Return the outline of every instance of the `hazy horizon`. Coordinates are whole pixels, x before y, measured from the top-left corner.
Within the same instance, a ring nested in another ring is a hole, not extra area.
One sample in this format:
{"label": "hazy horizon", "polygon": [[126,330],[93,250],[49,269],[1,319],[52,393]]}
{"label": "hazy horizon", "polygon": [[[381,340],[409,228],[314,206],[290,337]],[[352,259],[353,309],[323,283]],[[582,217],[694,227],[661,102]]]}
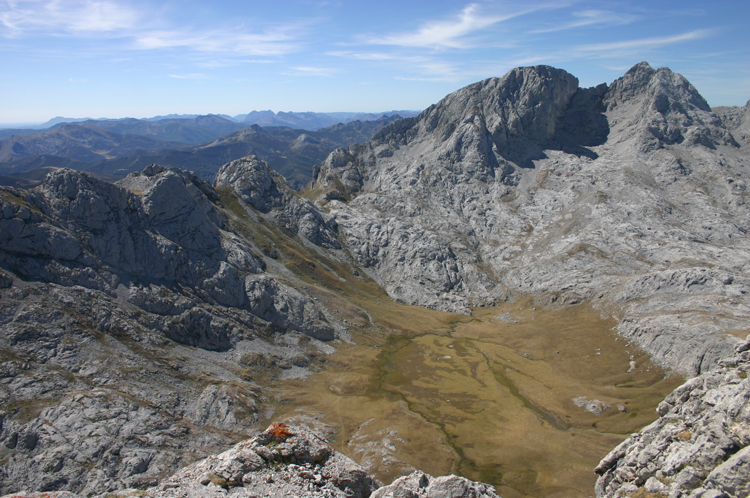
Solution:
{"label": "hazy horizon", "polygon": [[[247,112],[242,112],[231,114],[208,113],[204,114],[188,113],[173,113],[165,115],[144,116],[138,117],[133,116],[111,117],[104,116],[98,117],[85,116],[81,117],[73,116],[54,116],[43,121],[26,122],[4,123],[0,122],[0,129],[7,129],[15,126],[20,127],[29,127],[42,125],[54,120],[62,119],[79,120],[115,120],[134,119],[145,120],[157,118],[168,119],[172,116],[182,120],[181,116],[201,116],[214,115],[224,117],[232,118],[255,111],[266,111],[267,109],[254,109]],[[315,112],[319,114],[328,114],[332,115],[341,114],[363,114],[370,113],[375,114],[390,113],[398,110],[394,109],[370,112],[368,111],[333,111],[329,112],[323,111],[318,112],[314,111],[274,111],[277,115],[280,113],[298,113]],[[408,109],[408,111],[417,112],[421,112],[421,109]],[[407,112],[407,109],[402,110]]]}

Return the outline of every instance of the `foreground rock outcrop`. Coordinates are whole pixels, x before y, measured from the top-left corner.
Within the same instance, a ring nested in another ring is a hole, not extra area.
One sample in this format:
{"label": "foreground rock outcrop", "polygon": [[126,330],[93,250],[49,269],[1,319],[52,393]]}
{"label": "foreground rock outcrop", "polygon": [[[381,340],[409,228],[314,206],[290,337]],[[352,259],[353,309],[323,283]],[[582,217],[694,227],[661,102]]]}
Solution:
{"label": "foreground rock outcrop", "polygon": [[[113,493],[112,497],[143,496],[158,498],[212,498],[226,496],[241,498],[284,498],[291,496],[298,498],[395,498],[399,497],[422,498],[499,498],[491,486],[453,475],[434,478],[422,472],[417,472],[397,480],[389,486],[380,487],[358,464],[330,447],[327,441],[319,435],[304,428],[274,423],[266,431],[223,452],[187,466],[155,486],[145,490],[127,489]],[[2,498],[80,498],[77,494],[68,492],[34,493],[19,492]]]}
{"label": "foreground rock outcrop", "polygon": [[737,349],[735,357],[722,360],[716,370],[691,379],[671,393],[658,407],[659,419],[638,433],[628,438],[603,459],[596,469],[600,475],[596,487],[597,497],[620,498],[646,492],[653,496],[717,498],[721,497],[742,498],[750,495],[750,371],[750,335]]}
{"label": "foreground rock outcrop", "polygon": [[499,498],[492,487],[483,483],[471,481],[465,478],[453,475],[448,476],[434,477],[418,470],[409,475],[398,479],[390,485],[380,488],[372,494],[370,498],[399,498],[403,497],[416,498]]}
{"label": "foreground rock outcrop", "polygon": [[229,450],[186,467],[154,488],[146,490],[145,496],[164,497],[212,497],[230,495],[236,497],[307,497],[368,498],[377,487],[373,479],[358,465],[350,459],[332,449],[321,436],[300,427],[288,427],[283,424],[273,424],[269,429],[253,438],[238,444]]}

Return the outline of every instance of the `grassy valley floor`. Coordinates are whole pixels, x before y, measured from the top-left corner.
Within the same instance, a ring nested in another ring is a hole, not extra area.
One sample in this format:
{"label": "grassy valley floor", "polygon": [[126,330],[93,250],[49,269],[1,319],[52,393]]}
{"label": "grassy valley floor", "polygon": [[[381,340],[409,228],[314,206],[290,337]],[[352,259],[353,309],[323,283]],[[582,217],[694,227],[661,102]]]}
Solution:
{"label": "grassy valley floor", "polygon": [[[600,314],[583,305],[554,310],[533,306],[529,300],[476,310],[471,317],[400,305],[386,300],[366,306],[377,328],[359,324],[361,331],[352,334],[356,344],[342,344],[328,359],[326,368],[306,379],[282,381],[276,387],[277,410],[272,419],[307,424],[330,434],[333,446],[363,464],[385,484],[416,467],[434,475],[454,473],[493,484],[503,498],[593,496],[594,467],[620,440],[658,418],[654,410],[663,397],[685,380],[652,364],[645,354],[613,332],[615,321],[600,318]],[[584,404],[595,400],[594,405],[604,409],[599,415],[585,409]]]}

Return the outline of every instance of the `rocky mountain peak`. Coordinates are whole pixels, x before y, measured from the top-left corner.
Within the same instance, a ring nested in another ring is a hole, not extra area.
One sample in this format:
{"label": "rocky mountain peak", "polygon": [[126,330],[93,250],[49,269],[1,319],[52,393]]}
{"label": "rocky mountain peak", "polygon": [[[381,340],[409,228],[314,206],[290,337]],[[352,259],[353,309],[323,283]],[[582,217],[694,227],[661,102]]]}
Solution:
{"label": "rocky mountain peak", "polygon": [[510,142],[517,137],[522,137],[538,142],[544,142],[554,134],[556,121],[566,109],[572,96],[578,88],[578,80],[565,71],[547,66],[514,68],[501,78],[490,78],[455,92],[422,113],[419,118],[419,125],[423,134],[437,133],[443,139],[449,138],[461,124],[472,124],[486,128],[499,146]]}
{"label": "rocky mountain peak", "polygon": [[628,135],[638,141],[638,146],[647,149],[652,149],[685,141],[711,148],[717,145],[737,145],[732,136],[722,127],[721,122],[712,112],[707,102],[687,79],[665,67],[654,70],[647,62],[641,62],[633,67],[622,77],[613,82],[603,100],[607,112],[611,117],[610,122],[615,127],[614,131],[621,135]]}
{"label": "rocky mountain peak", "polygon": [[[728,129],[684,76],[641,62],[610,85],[580,90],[577,80],[565,71],[544,66],[513,69],[502,78],[490,78],[454,92],[416,118],[393,123],[364,144],[334,151],[322,165],[310,192],[321,209],[333,215],[352,255],[393,297],[415,304],[469,314],[471,304],[492,303],[514,293],[550,296],[555,302],[579,302],[596,294],[633,318],[621,321],[621,334],[637,336],[664,364],[690,374],[709,369],[734,346],[732,337],[700,321],[676,324],[673,317],[654,318],[653,308],[693,310],[689,287],[666,282],[702,282],[697,289],[720,309],[723,298],[748,282],[738,240],[746,240],[750,217],[743,197],[746,186],[743,157]],[[701,276],[707,266],[725,272],[715,288]],[[673,349],[667,337],[678,330],[685,347]],[[718,260],[705,251],[705,242],[733,260]],[[646,291],[645,281],[658,281],[665,294]],[[616,297],[631,286],[641,289],[624,300]],[[733,121],[743,122],[737,111]],[[695,197],[696,188],[706,195]]]}
{"label": "rocky mountain peak", "polygon": [[231,162],[221,167],[214,179],[214,187],[230,187],[246,202],[263,213],[268,213],[271,209],[284,205],[284,197],[291,196],[291,190],[283,177],[269,168],[266,163],[262,161],[253,154]]}
{"label": "rocky mountain peak", "polygon": [[341,246],[337,239],[337,225],[331,216],[325,215],[310,201],[301,197],[289,187],[283,176],[270,169],[266,163],[252,155],[228,163],[221,168],[214,179],[214,187],[230,189],[243,202],[265,215],[279,225],[317,245],[338,250]]}
{"label": "rocky mountain peak", "polygon": [[610,108],[614,107],[619,102],[634,98],[638,98],[640,94],[646,93],[656,100],[653,104],[659,112],[666,112],[670,103],[670,98],[673,104],[678,102],[706,112],[710,112],[710,108],[705,100],[687,79],[678,73],[672,72],[669,68],[665,67],[654,69],[646,62],[642,62],[634,66],[612,84],[605,100]]}
{"label": "rocky mountain peak", "polygon": [[[526,167],[530,165],[530,160],[541,153],[540,145],[547,144],[555,137],[560,120],[570,106],[571,100],[578,90],[578,79],[565,71],[547,66],[514,68],[501,78],[490,78],[458,90],[424,111],[416,118],[397,121],[383,128],[364,146],[355,145],[346,150],[340,149],[332,153],[315,175],[316,186],[323,191],[325,199],[345,199],[348,194],[343,191],[358,192],[368,177],[367,166],[375,164],[379,158],[391,158],[400,149],[417,151],[418,156],[450,165],[450,170],[462,176],[485,178],[497,177],[512,183],[518,179],[512,175],[514,168],[509,162]],[[404,171],[399,168],[397,177],[404,178]],[[420,175],[411,171],[407,176]],[[358,161],[351,160],[356,154]],[[393,181],[400,181],[394,176]]]}

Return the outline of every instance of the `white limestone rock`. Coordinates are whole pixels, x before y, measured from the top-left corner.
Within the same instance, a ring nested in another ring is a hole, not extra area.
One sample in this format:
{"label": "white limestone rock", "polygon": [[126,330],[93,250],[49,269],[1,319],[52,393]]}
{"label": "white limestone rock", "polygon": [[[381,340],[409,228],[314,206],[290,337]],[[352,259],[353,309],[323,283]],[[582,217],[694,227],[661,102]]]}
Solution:
{"label": "white limestone rock", "polygon": [[416,471],[409,475],[396,479],[392,484],[379,488],[372,494],[370,498],[499,498],[492,486],[454,475],[435,477],[420,471]]}
{"label": "white limestone rock", "polygon": [[750,354],[750,335],[737,349],[735,356],[722,361],[719,368],[689,380],[666,397],[657,410],[661,418],[624,441],[600,462],[595,471],[600,475],[596,484],[597,497],[624,497],[642,487],[650,493],[662,493],[671,497],[716,496],[745,497],[750,489],[750,473],[748,467],[750,456]]}
{"label": "white limestone rock", "polygon": [[281,426],[288,435],[274,435],[272,426],[265,432],[249,440],[239,443],[227,451],[190,465],[145,492],[145,496],[162,497],[184,497],[197,498],[223,496],[231,496],[239,498],[262,497],[281,497],[293,496],[303,498],[323,497],[334,498],[368,498],[377,485],[361,467],[345,456],[333,450],[321,436],[300,427]]}
{"label": "white limestone rock", "polygon": [[337,239],[337,226],[332,217],[322,213],[308,200],[301,197],[289,187],[283,176],[270,169],[266,163],[253,156],[247,157],[230,162],[220,168],[215,177],[213,185],[217,188],[230,188],[240,199],[260,212],[269,216],[279,225],[319,246],[339,250],[340,245]]}

